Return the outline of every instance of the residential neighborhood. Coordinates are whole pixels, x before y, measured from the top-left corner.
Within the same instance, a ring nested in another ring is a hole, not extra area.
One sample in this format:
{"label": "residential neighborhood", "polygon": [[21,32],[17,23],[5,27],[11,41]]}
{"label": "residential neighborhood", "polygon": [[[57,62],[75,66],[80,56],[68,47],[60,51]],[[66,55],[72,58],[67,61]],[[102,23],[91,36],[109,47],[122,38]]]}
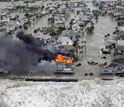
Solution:
{"label": "residential neighborhood", "polygon": [[124,0],[0,0],[0,107],[124,107]]}
{"label": "residential neighborhood", "polygon": [[[90,1],[86,1],[80,0],[76,1],[72,0],[67,1],[63,1],[53,0],[55,1],[48,0],[45,2],[41,0],[21,0],[17,1],[11,0],[13,1],[0,2],[4,6],[1,6],[0,13],[0,31],[1,37],[5,35],[14,39],[17,40],[19,39],[15,36],[19,33],[18,32],[23,31],[25,35],[32,35],[35,40],[40,43],[39,47],[48,48],[49,46],[49,50],[53,55],[53,50],[55,57],[51,59],[55,61],[55,66],[52,72],[56,72],[58,65],[59,61],[59,66],[63,65],[63,60],[56,61],[57,53],[63,55],[63,57],[74,58],[72,64],[74,67],[72,71],[73,73],[72,78],[85,79],[89,79],[98,78],[104,75],[104,76],[110,74],[115,76],[118,68],[122,68],[121,69],[122,74],[124,66],[117,61],[116,63],[117,67],[112,62],[118,60],[123,61],[124,47],[124,8],[123,6],[124,2],[120,0],[114,1],[100,1],[96,0]],[[44,60],[42,56],[40,60]],[[65,64],[69,61],[64,61]],[[65,74],[68,73],[66,70]],[[120,76],[122,76],[121,74],[120,72]],[[56,75],[53,76],[57,77]],[[42,67],[41,70],[42,72]]]}

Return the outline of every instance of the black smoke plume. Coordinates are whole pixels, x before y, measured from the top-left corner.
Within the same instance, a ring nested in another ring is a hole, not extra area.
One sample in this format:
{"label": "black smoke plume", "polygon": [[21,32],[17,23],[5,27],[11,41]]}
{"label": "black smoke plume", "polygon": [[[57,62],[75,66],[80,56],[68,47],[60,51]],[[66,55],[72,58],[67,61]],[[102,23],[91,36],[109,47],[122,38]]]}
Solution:
{"label": "black smoke plume", "polygon": [[35,39],[31,34],[24,34],[24,32],[20,31],[22,32],[18,32],[16,36],[17,37],[16,39],[12,38],[8,35],[2,36],[0,39],[0,65],[3,64],[11,66],[13,72],[21,72],[19,71],[23,72],[28,71],[32,69],[33,69],[33,68],[38,61],[39,59],[50,60],[54,59],[55,57],[53,56],[55,56],[53,52],[51,52],[46,48],[44,48],[44,45],[40,43],[36,40]]}

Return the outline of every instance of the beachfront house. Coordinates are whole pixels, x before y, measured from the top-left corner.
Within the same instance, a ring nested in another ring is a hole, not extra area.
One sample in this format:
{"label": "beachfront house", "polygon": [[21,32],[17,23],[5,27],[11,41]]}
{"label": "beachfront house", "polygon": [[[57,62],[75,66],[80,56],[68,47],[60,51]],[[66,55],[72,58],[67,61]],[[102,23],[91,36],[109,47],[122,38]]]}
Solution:
{"label": "beachfront house", "polygon": [[116,40],[116,49],[118,53],[124,53],[124,36],[119,36],[121,37],[117,37]]}
{"label": "beachfront house", "polygon": [[124,35],[124,26],[120,26],[122,27],[118,27],[119,35]]}
{"label": "beachfront house", "polygon": [[101,68],[101,70],[100,74],[103,75],[113,75],[118,68],[118,65],[113,63],[111,63],[111,64],[105,67]]}
{"label": "beachfront house", "polygon": [[108,66],[101,68],[101,70],[100,74],[103,75],[119,75],[124,74],[124,59],[122,58],[118,58],[120,59],[116,59],[112,60],[111,64],[108,65]]}
{"label": "beachfront house", "polygon": [[121,19],[117,21],[117,25],[120,26],[124,26],[124,20],[122,19]]}

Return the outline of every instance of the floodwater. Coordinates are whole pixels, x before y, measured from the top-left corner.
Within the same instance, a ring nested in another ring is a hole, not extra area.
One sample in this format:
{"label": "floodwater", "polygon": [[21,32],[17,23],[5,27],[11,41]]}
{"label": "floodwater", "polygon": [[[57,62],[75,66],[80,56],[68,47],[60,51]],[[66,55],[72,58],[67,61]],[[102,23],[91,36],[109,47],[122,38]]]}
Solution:
{"label": "floodwater", "polygon": [[[107,59],[101,59],[102,55],[103,57],[101,50],[103,47],[104,49],[107,42],[105,39],[104,35],[108,34],[109,33],[111,35],[109,39],[107,39],[109,40],[107,41],[112,40],[115,35],[113,35],[114,30],[115,32],[115,27],[117,26],[115,21],[110,18],[112,17],[108,16],[100,16],[97,24],[96,22],[95,25],[94,33],[90,35],[85,33],[82,37],[82,41],[83,40],[87,42],[86,45],[86,55],[85,52],[83,53],[82,54],[80,58],[81,58],[81,59],[80,63],[83,64],[79,67],[76,67],[75,70],[76,74],[75,77],[77,77],[79,79],[89,79],[99,77],[100,69],[101,68],[97,65],[90,65],[86,62],[90,61],[88,62],[92,61],[96,62],[100,64],[100,63],[104,63],[105,62],[110,63],[113,58],[113,55],[106,55]],[[94,73],[94,76],[93,77],[89,76],[84,76],[85,73],[92,73],[90,72]]]}
{"label": "floodwater", "polygon": [[[114,19],[113,20],[111,16],[99,16],[98,22],[96,24],[96,22],[93,18],[93,22],[95,23],[94,27],[95,27],[93,34],[90,34],[90,35],[85,32],[85,34],[81,37],[80,41],[86,41],[86,51],[83,52],[85,53],[81,53],[80,56],[80,61],[76,64],[81,63],[81,66],[77,67],[75,67],[75,73],[74,77],[80,79],[78,80],[83,79],[92,79],[97,77],[98,79],[100,76],[99,77],[100,69],[99,65],[89,65],[87,62],[93,61],[98,63],[98,64],[106,62],[109,64],[113,58],[113,54],[109,55],[106,55],[107,58],[105,59],[101,59],[102,55],[103,57],[101,50],[101,49],[106,47],[104,46],[116,36],[114,35],[113,34],[114,30],[115,32],[115,27],[117,27],[117,24]],[[109,33],[111,35],[106,41],[104,35],[105,35]],[[88,3],[88,6],[92,8],[90,9],[94,9],[93,5],[90,3]],[[88,75],[91,73],[95,74],[92,76]],[[85,76],[85,73],[89,74],[87,75],[89,76]]]}
{"label": "floodwater", "polygon": [[[117,25],[113,18],[112,17],[107,15],[105,16],[99,16],[98,22],[97,23],[95,19],[92,19],[92,20],[94,23],[95,28],[93,33],[91,34],[87,34],[86,32],[82,35],[81,36],[80,41],[86,41],[86,52],[84,48],[83,51],[84,49],[83,53],[79,53],[79,57],[80,61],[78,61],[75,65],[75,74],[71,76],[59,75],[61,76],[53,75],[53,77],[72,77],[80,80],[85,79],[93,79],[97,77],[97,78],[99,77],[100,69],[99,64],[106,62],[109,64],[113,58],[113,55],[106,55],[107,58],[105,59],[101,59],[102,55],[103,57],[101,50],[103,47],[104,49],[107,42],[113,40],[114,37],[113,32],[115,31],[115,27],[117,27]],[[48,22],[48,18],[52,16],[49,15],[46,15],[41,18],[35,18],[35,22],[34,20],[31,25],[26,32],[26,33],[30,33],[34,35],[34,36],[37,35],[33,33],[34,29],[45,27],[47,27],[49,26]],[[69,21],[66,23],[67,27],[69,23],[67,23],[73,18],[75,18],[75,14],[73,14],[77,12],[74,12],[70,13],[70,17],[71,18],[67,19]],[[93,6],[91,2],[88,2],[87,4],[90,9],[91,7],[91,10],[95,9],[96,7]],[[87,62],[93,61],[99,63],[96,65],[89,65]],[[105,40],[104,34],[105,35],[109,33],[111,36],[107,39],[109,40]],[[77,67],[76,65],[78,64],[81,63],[81,66]],[[92,73],[95,74],[91,76],[88,74]],[[85,76],[85,74],[86,73],[89,75]],[[37,1],[36,5],[38,3]]]}

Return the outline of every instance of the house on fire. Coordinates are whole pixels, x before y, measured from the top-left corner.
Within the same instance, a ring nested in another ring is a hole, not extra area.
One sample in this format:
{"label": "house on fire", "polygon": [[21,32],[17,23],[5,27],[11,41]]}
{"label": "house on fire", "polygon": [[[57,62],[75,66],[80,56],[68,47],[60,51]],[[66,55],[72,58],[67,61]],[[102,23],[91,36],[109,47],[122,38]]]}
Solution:
{"label": "house on fire", "polygon": [[60,73],[73,74],[74,72],[74,68],[73,64],[74,58],[72,57],[64,56],[60,54],[59,53],[56,57],[55,62],[56,60],[56,69],[55,73]]}

